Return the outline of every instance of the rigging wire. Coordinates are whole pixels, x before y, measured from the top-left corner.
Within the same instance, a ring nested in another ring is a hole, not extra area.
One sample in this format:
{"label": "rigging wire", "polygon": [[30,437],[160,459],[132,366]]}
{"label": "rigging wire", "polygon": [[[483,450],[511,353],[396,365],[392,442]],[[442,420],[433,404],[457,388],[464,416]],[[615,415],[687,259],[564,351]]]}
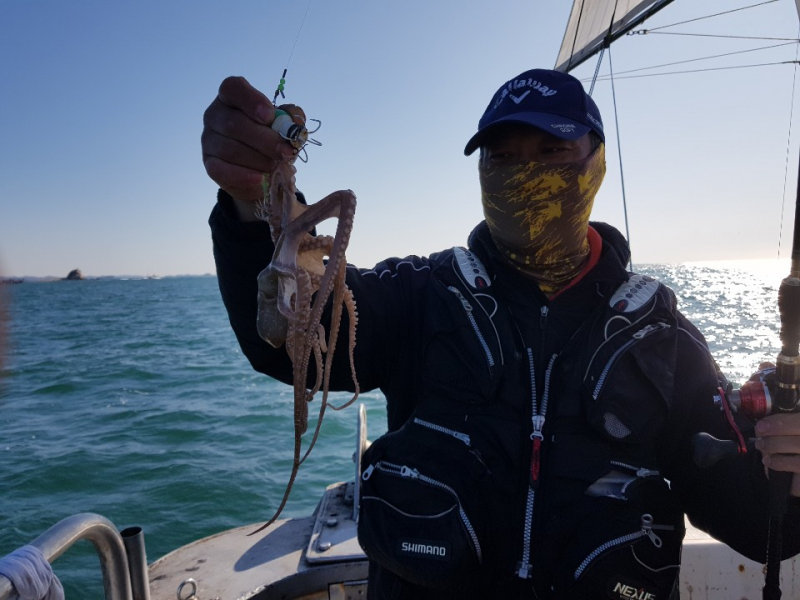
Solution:
{"label": "rigging wire", "polygon": [[591,81],[591,85],[588,94],[591,97],[593,93],[595,84],[598,79],[599,70],[602,62],[603,57],[606,47],[604,46],[600,51],[594,74]]}
{"label": "rigging wire", "polygon": [[[608,44],[608,57],[612,96],[614,109],[617,145],[619,160],[621,184],[621,190],[623,202],[624,218],[626,230],[626,235],[629,247],[631,246],[630,232],[628,218],[625,183],[623,168],[622,155],[619,128],[619,122],[614,81],[614,77],[611,48]],[[631,252],[629,259],[630,270],[633,271],[634,269]]]}
{"label": "rigging wire", "polygon": [[[706,60],[711,60],[736,55],[749,53],[763,50],[767,50],[785,46],[798,43],[800,39],[788,42],[755,48],[713,55],[691,59],[667,63],[623,71],[617,73],[617,79],[621,76],[642,71],[656,69]],[[601,80],[606,78],[604,75]]]}
{"label": "rigging wire", "polygon": [[[786,159],[778,240],[778,258],[780,258],[788,172],[792,124],[797,78],[797,66],[800,62],[800,46],[796,46],[795,60],[756,64],[721,67],[634,75],[632,73],[705,60],[711,60],[728,56],[775,48],[800,42],[800,28],[796,38],[783,38],[671,32],[665,32],[660,30],[759,7],[776,2],[778,0],[767,0],[759,3],[705,16],[682,21],[649,29],[630,31],[626,35],[645,35],[649,34],[726,39],[773,41],[785,43],[722,54],[630,70],[618,73],[616,79],[627,79],[728,70],[790,64],[794,65],[786,154]],[[616,99],[614,87],[613,67],[609,76],[599,78],[604,81],[611,80],[616,118]],[[627,229],[627,211],[625,197],[624,178],[622,184],[623,204],[625,208],[625,217]],[[592,90],[598,78],[596,70],[591,82]],[[609,64],[611,69],[611,55],[609,47]],[[621,154],[620,155],[620,169],[622,169]],[[617,120],[617,137],[619,137]]]}
{"label": "rigging wire", "polygon": [[756,4],[738,8],[718,13],[674,23],[669,25],[665,25],[647,30],[643,30],[631,32],[628,35],[636,34],[642,32],[648,33],[667,28],[675,26],[707,19],[732,13],[758,7],[778,1],[776,0],[766,0],[766,1]]}
{"label": "rigging wire", "polygon": [[[644,35],[648,34],[727,39],[770,41],[776,41],[781,43],[743,50],[663,64],[624,71],[617,74],[617,79],[631,79],[630,73],[662,68],[669,66],[719,58],[763,50],[772,49],[785,45],[800,43],[800,38],[783,38],[748,36],[724,35],[678,32],[662,32],[663,29],[729,14],[740,11],[759,7],[776,2],[778,0],[766,0],[766,1],[726,11],[682,21],[649,29],[645,29],[630,31],[626,35]],[[747,68],[780,64],[792,64],[793,61],[780,61],[771,63],[764,63],[753,65],[744,65],[693,70],[666,72],[653,75],[641,75],[637,77],[691,73],[720,70]],[[609,76],[604,76],[601,80],[607,80]]]}
{"label": "rigging wire", "polygon": [[616,5],[609,21],[609,29],[602,47],[599,54],[594,74],[588,94],[592,95],[605,51],[608,50],[609,60],[609,69],[611,74],[612,92],[614,100],[614,110],[619,161],[622,198],[627,241],[629,250],[629,257],[628,266],[630,271],[634,270],[631,245],[630,232],[628,221],[627,208],[621,147],[619,132],[619,122],[613,78],[613,66],[611,60],[611,53],[612,31],[616,13]]}
{"label": "rigging wire", "polygon": [[675,32],[662,32],[647,30],[640,30],[640,32],[630,32],[642,35],[652,34],[655,35],[670,35],[675,36],[700,37],[726,39],[756,40],[769,41],[797,41],[797,38],[775,38],[771,37],[749,36],[720,35],[710,34],[689,33]]}
{"label": "rigging wire", "polygon": [[[647,74],[631,75],[620,77],[616,79],[632,79],[654,77],[669,75],[677,75],[693,73],[698,73],[718,71],[750,68],[791,64],[798,64],[795,59],[790,61],[783,61],[768,63],[722,67],[713,67],[702,69],[698,69]],[[610,77],[606,76],[601,78],[603,81],[610,80]]]}
{"label": "rigging wire", "polygon": [[[789,122],[787,138],[786,159],[783,190],[781,208],[781,214],[778,241],[778,260],[780,257],[782,238],[783,224],[785,209],[786,190],[788,174],[791,136],[797,76],[797,67],[798,61],[795,60],[795,67],[793,75]],[[796,60],[800,52],[800,46],[796,49]],[[800,37],[800,25],[797,32]]]}

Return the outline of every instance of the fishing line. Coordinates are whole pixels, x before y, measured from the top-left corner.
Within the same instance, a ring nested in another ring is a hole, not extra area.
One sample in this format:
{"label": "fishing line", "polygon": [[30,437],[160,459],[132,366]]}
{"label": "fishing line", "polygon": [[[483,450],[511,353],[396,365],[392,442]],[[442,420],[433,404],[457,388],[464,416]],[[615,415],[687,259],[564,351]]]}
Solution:
{"label": "fishing line", "polygon": [[[795,91],[796,91],[797,69],[797,59],[795,65],[790,106],[790,114],[787,141],[786,156],[786,160],[782,201],[778,245],[778,260],[780,257],[782,238],[783,224],[785,209],[786,190],[788,175],[790,147],[792,125],[793,119]],[[800,51],[800,46],[796,50],[796,60]],[[800,26],[797,33],[800,37]]]}
{"label": "fishing line", "polygon": [[289,65],[290,62],[296,47],[312,2],[312,0],[309,0],[299,28],[292,47],[289,56],[273,98],[273,105],[276,102],[279,95],[285,99],[284,90],[286,80],[285,80]]}

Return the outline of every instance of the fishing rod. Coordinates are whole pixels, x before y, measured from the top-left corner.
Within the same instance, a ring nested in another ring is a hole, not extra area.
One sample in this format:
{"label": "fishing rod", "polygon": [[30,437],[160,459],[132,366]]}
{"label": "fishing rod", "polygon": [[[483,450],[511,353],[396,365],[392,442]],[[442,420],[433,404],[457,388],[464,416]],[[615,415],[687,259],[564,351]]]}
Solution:
{"label": "fishing rod", "polygon": [[[798,170],[798,187],[796,199],[790,273],[781,283],[778,295],[778,304],[781,324],[780,337],[782,347],[776,361],[774,396],[775,413],[798,412],[798,384],[800,380],[800,164]],[[769,488],[770,492],[769,513],[770,517],[765,584],[763,591],[763,600],[779,600],[781,596],[779,576],[782,551],[782,532],[783,518],[786,513],[793,475],[789,472],[777,471],[769,469]]]}

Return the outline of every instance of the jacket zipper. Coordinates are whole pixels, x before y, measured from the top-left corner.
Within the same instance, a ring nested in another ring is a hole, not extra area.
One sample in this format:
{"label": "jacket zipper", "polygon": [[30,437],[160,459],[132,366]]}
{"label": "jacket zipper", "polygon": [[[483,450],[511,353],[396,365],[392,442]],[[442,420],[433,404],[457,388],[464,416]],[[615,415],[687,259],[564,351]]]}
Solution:
{"label": "jacket zipper", "polygon": [[486,471],[491,474],[491,470],[484,460],[479,450],[472,446],[470,436],[462,432],[458,431],[415,417],[413,422],[416,424],[441,434],[450,436],[464,443],[467,447],[469,452],[483,467]]}
{"label": "jacket zipper", "polygon": [[[549,398],[549,384],[553,366],[558,355],[552,355],[546,369],[541,406],[539,408],[536,390],[533,351],[528,346],[527,351],[528,362],[531,381],[531,406],[532,432],[530,438],[532,442],[532,452],[524,522],[522,557],[518,564],[516,573],[519,578],[528,579],[532,577],[531,548],[535,494],[540,482],[540,473],[542,446],[544,438],[543,431]],[[547,308],[543,307],[542,318],[546,319]]]}
{"label": "jacket zipper", "polygon": [[614,352],[602,370],[592,394],[596,401],[607,377],[618,358],[630,348],[652,334],[670,327],[667,323],[660,322],[655,324],[649,324],[633,334],[632,338]]}
{"label": "jacket zipper", "polygon": [[447,492],[454,498],[458,505],[459,515],[462,522],[472,542],[479,563],[482,563],[482,553],[479,541],[476,533],[472,524],[463,508],[457,493],[453,488],[446,484],[422,474],[416,469],[383,461],[379,461],[373,465],[370,465],[363,473],[361,477],[365,481],[369,479],[375,469],[393,475],[417,480]]}
{"label": "jacket zipper", "polygon": [[453,437],[461,441],[468,446],[471,446],[471,440],[469,435],[442,426],[419,418],[414,418],[414,423],[427,428]]}
{"label": "jacket zipper", "polygon": [[573,579],[576,581],[596,558],[607,551],[618,546],[631,543],[643,537],[648,537],[656,548],[661,548],[663,543],[660,537],[655,533],[654,529],[671,530],[675,528],[671,526],[655,526],[653,523],[653,517],[649,514],[643,514],[641,517],[641,528],[637,531],[630,534],[613,539],[603,544],[590,553],[579,566],[574,573]]}
{"label": "jacket zipper", "polygon": [[448,286],[448,290],[455,294],[460,301],[467,315],[469,321],[477,337],[480,344],[483,349],[491,372],[491,371],[495,364],[495,361],[490,348],[485,338],[481,332],[473,313],[474,310],[472,306],[456,287],[452,286]]}

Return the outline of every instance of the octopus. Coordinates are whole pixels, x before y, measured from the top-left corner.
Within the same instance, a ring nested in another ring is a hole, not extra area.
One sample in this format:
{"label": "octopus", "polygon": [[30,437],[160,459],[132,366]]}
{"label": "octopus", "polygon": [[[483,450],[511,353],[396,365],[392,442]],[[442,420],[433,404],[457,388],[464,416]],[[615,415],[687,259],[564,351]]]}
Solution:
{"label": "octopus", "polygon": [[[257,207],[257,217],[268,222],[275,248],[272,260],[258,276],[258,306],[257,327],[260,337],[275,348],[285,345],[293,370],[294,424],[294,450],[291,474],[281,502],[276,512],[268,522],[251,534],[258,533],[276,520],[286,505],[299,469],[315,445],[328,402],[329,384],[333,358],[344,312],[348,314],[349,338],[348,348],[351,374],[355,392],[353,397],[342,406],[329,406],[337,411],[353,403],[359,392],[354,363],[354,356],[357,316],[355,300],[345,281],[346,262],[345,253],[351,233],[357,199],[351,190],[336,191],[310,206],[300,203],[296,195],[294,158],[277,163],[275,170],[264,178],[264,195]],[[308,428],[308,404],[321,389],[322,395],[315,431],[306,451],[302,456],[302,437]],[[310,234],[320,222],[332,218],[338,219],[334,236]],[[331,318],[327,336],[321,319],[330,299],[331,303]],[[308,376],[313,355],[316,377],[313,387],[308,388]]]}

